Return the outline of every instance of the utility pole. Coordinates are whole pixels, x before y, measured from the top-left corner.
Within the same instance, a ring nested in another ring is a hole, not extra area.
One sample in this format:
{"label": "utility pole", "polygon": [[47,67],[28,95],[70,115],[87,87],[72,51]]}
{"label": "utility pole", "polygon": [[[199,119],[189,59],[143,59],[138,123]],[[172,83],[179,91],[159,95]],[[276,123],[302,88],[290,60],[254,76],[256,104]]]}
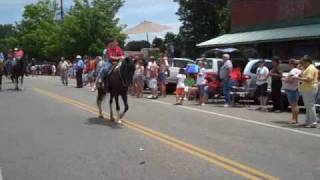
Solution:
{"label": "utility pole", "polygon": [[65,19],[64,18],[64,14],[63,5],[63,0],[60,0],[60,9],[61,7],[60,12],[61,10],[60,14],[61,16],[61,20]]}

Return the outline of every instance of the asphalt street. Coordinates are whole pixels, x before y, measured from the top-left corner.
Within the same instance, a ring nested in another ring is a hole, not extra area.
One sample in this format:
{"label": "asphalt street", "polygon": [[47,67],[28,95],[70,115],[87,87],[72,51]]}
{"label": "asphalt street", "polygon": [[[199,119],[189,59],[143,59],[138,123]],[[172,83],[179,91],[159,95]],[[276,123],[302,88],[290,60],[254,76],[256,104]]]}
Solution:
{"label": "asphalt street", "polygon": [[[224,108],[218,104],[210,104],[203,107],[198,106],[193,102],[188,102],[183,106],[174,106],[175,97],[171,96],[154,100],[130,98],[129,102],[130,108],[122,126],[110,122],[106,119],[98,119],[95,103],[96,92],[91,92],[88,88],[78,89],[74,88],[74,82],[68,87],[62,86],[58,78],[44,77],[26,77],[24,91],[12,91],[13,85],[5,79],[3,90],[0,94],[0,179],[9,180],[90,180],[185,180],[274,179],[297,180],[320,180],[320,129],[305,129],[297,125],[287,125],[286,121],[290,118],[290,113],[265,113],[254,111],[254,107],[236,107]],[[105,115],[108,119],[108,105],[106,100],[104,104]],[[305,116],[301,115],[300,120],[302,124]]]}

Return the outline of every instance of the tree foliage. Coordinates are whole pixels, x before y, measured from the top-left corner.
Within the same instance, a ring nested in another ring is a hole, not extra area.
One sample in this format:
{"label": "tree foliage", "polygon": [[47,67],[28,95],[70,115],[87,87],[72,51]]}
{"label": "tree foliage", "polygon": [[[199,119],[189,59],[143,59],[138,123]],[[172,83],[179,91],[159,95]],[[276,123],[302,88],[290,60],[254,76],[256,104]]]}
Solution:
{"label": "tree foliage", "polygon": [[217,36],[221,33],[228,31],[228,0],[173,0],[179,3],[180,6],[178,10],[177,14],[182,22],[179,33],[179,37],[183,45],[184,52],[185,56],[190,57],[194,57],[199,55],[202,50],[197,48],[195,44],[208,40]]}
{"label": "tree foliage", "polygon": [[153,41],[152,42],[152,47],[157,48],[159,48],[161,52],[165,51],[165,44],[163,39],[158,37],[155,37]]}
{"label": "tree foliage", "polygon": [[125,47],[126,50],[131,51],[139,51],[143,48],[148,48],[150,47],[150,43],[147,41],[143,40],[141,41],[132,41],[128,42],[126,46]]}
{"label": "tree foliage", "polygon": [[15,37],[17,33],[17,31],[16,27],[10,24],[3,24],[5,25],[0,25],[0,52],[6,52],[11,48],[16,45],[17,41],[17,39]]}
{"label": "tree foliage", "polygon": [[[34,57],[40,60],[49,60],[56,59],[61,56],[72,57],[77,54],[86,55],[100,55],[105,45],[106,38],[116,38],[123,43],[126,37],[121,31],[123,27],[118,25],[119,19],[115,17],[117,12],[124,2],[123,0],[74,0],[74,4],[67,12],[63,21],[57,19],[59,12],[59,7],[55,0],[39,0],[37,3],[26,5],[24,9],[22,21],[14,27],[14,26],[4,28],[0,25],[0,40],[2,43],[2,39],[6,39],[6,46],[19,46],[24,49],[29,58]],[[2,31],[9,33],[1,33]],[[6,37],[10,35],[10,38]]]}

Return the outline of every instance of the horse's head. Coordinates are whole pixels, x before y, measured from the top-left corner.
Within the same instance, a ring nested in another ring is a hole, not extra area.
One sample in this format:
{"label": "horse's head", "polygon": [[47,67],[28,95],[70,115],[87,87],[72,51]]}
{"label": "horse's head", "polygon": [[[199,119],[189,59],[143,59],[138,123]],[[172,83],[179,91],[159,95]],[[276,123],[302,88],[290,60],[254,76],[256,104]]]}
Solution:
{"label": "horse's head", "polygon": [[134,72],[135,69],[134,62],[131,58],[128,57],[124,59],[121,66],[122,77],[128,82],[131,82],[132,80],[132,79]]}

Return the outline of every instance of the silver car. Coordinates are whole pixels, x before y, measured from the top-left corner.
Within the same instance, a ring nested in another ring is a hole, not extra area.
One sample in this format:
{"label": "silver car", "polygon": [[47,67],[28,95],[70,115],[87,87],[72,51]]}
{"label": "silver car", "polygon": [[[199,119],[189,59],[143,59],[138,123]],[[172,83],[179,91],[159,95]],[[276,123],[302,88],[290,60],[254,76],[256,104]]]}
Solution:
{"label": "silver car", "polygon": [[[243,72],[243,78],[245,81],[244,86],[247,91],[248,91],[249,95],[249,97],[254,98],[255,94],[255,90],[257,86],[256,83],[256,72],[259,65],[259,62],[262,60],[260,59],[253,59],[249,61],[245,67],[244,71]],[[265,60],[265,64],[268,69],[271,70],[272,68],[272,61],[270,60]],[[268,84],[270,84],[269,82]]]}

